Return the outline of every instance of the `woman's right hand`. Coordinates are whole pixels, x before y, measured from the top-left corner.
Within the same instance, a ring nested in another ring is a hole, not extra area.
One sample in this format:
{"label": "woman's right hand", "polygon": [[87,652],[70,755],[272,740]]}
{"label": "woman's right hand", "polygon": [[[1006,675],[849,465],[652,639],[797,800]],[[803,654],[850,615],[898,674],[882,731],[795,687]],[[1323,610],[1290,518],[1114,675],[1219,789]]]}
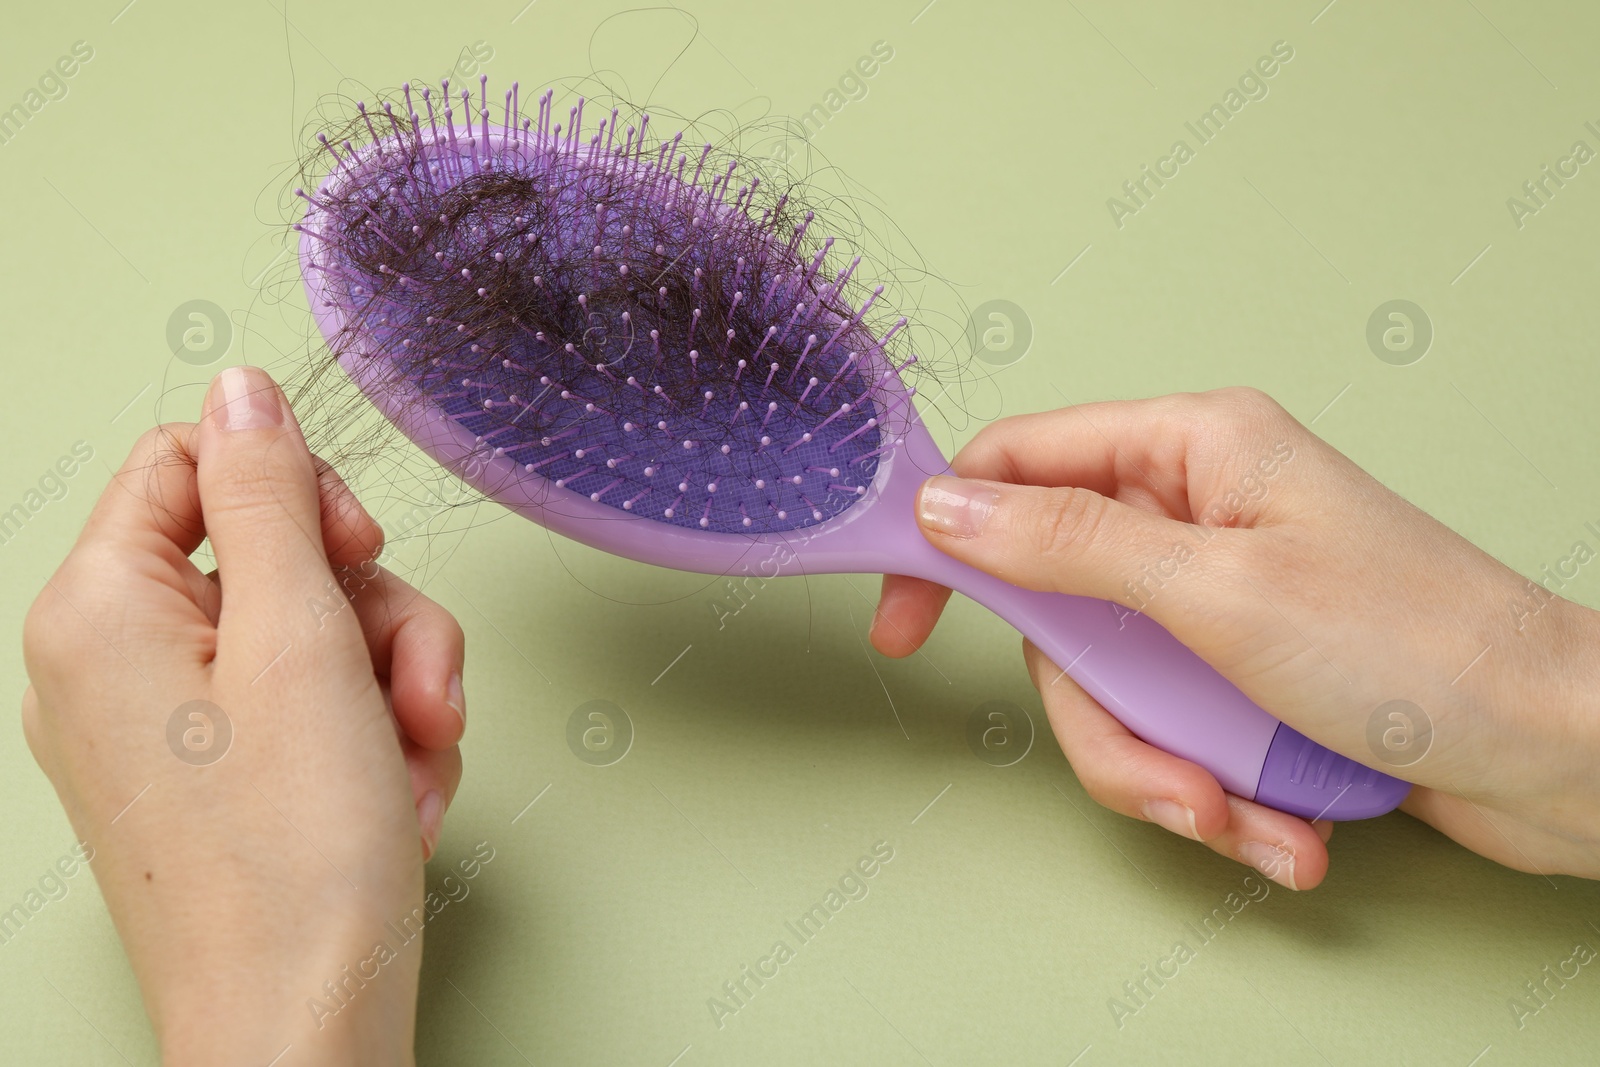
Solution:
{"label": "woman's right hand", "polygon": [[[955,477],[930,478],[919,495],[919,522],[931,543],[959,560],[1026,588],[1098,597],[1150,615],[1274,716],[1332,750],[1416,784],[1402,808],[1483,856],[1523,871],[1600,875],[1600,616],[1525,579],[1393,493],[1256,390],[1230,389],[1136,401],[1102,403],[1004,419],[986,428],[954,459]],[[1031,645],[1025,655],[1057,737],[1090,796],[1114,811],[1155,822],[1258,868],[1290,888],[1311,888],[1326,874],[1328,823],[1313,823],[1226,793],[1209,771],[1137,739]],[[950,590],[916,579],[887,575],[871,636],[881,653],[907,656],[930,634]]]}

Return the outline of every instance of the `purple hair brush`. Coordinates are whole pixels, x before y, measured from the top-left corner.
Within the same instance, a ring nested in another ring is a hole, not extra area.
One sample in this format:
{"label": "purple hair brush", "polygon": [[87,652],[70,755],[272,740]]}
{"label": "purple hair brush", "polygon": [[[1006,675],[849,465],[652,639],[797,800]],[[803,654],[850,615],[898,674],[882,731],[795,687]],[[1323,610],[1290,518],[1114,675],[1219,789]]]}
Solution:
{"label": "purple hair brush", "polygon": [[405,95],[351,121],[348,139],[320,137],[330,168],[298,225],[303,277],[316,322],[342,368],[390,421],[442,465],[497,502],[566,536],[641,562],[711,574],[900,573],[960,590],[1016,626],[1138,737],[1207,768],[1230,792],[1306,818],[1358,819],[1392,810],[1410,786],[1327,750],[1275,720],[1153,621],[1092,599],[1026,591],[968,567],[933,549],[916,527],[914,497],[923,478],[949,470],[899,375],[911,361],[890,355],[904,318],[878,336],[868,319],[884,287],[861,293],[856,258],[836,271],[827,261],[833,242],[808,236],[812,216],[756,180],[734,187],[735,160],[679,151],[682,134],[647,150],[648,116],[620,131],[615,109],[584,137],[581,100],[557,123],[550,91],[525,118],[515,85],[492,119],[483,78],[479,93]]}

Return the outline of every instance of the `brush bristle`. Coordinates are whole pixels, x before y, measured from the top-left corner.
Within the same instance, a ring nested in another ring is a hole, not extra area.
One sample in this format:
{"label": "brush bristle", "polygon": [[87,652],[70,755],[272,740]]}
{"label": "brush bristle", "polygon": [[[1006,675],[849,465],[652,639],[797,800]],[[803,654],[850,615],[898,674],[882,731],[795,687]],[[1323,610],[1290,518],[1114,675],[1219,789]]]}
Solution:
{"label": "brush bristle", "polygon": [[888,441],[886,402],[892,409],[883,346],[904,321],[876,340],[865,319],[882,286],[857,306],[848,296],[859,258],[833,273],[826,262],[833,242],[808,236],[813,216],[779,195],[757,213],[759,179],[733,190],[733,161],[709,174],[712,146],[691,154],[678,152],[681,136],[644,150],[648,118],[619,132],[615,110],[585,139],[579,103],[554,124],[552,92],[541,97],[537,119],[519,119],[515,90],[507,94],[503,121],[491,123],[486,90],[443,107],[426,91],[417,112],[407,85],[404,114],[361,108],[362,146],[322,142],[334,170],[298,227],[317,238],[307,269],[319,272],[345,323],[334,354],[387,361],[386,378],[403,381],[485,445],[555,485],[642,517],[694,529],[755,533],[798,529],[835,517],[866,494]]}

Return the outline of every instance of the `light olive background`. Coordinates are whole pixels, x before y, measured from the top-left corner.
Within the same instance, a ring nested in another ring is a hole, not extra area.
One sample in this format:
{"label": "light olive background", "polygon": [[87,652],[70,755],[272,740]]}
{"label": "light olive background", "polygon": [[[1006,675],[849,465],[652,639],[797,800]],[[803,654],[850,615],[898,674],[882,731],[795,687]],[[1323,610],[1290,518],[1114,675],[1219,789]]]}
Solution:
{"label": "light olive background", "polygon": [[[992,418],[1074,402],[1248,383],[1264,389],[1386,483],[1528,576],[1556,563],[1600,521],[1600,466],[1594,453],[1600,162],[1589,164],[1519,229],[1505,202],[1600,123],[1593,5],[1471,0],[1392,5],[1360,0],[1185,4],[907,2],[769,5],[693,0],[629,14],[607,2],[497,0],[465,4],[100,1],[12,6],[0,42],[0,106],[10,106],[78,39],[95,55],[0,153],[6,446],[0,460],[0,506],[10,507],[80,439],[96,457],[1,550],[0,692],[21,695],[20,620],[130,442],[158,418],[192,418],[208,376],[231,361],[280,367],[306,332],[303,299],[284,280],[279,194],[315,100],[441,74],[480,41],[496,88],[611,69],[633,92],[681,113],[802,114],[880,39],[894,56],[817,135],[813,146],[874,197],[967,306],[1008,299],[1032,321],[1033,347],[939,427],[955,443]],[[1577,880],[1515,873],[1477,858],[1402,814],[1338,829],[1326,885],[1302,896],[1275,889],[1202,947],[1189,929],[1245,882],[1246,869],[1089,802],[1049,735],[1008,627],[959,602],[921,656],[891,663],[865,651],[875,578],[791,580],[765,588],[719,630],[709,581],[605,557],[486,507],[433,517],[395,556],[468,630],[466,771],[430,879],[487,840],[497,856],[428,933],[417,1048],[423,1064],[1263,1064],[1591,1062],[1600,1032],[1600,969],[1590,965],[1519,1031],[1507,1002],[1580,941],[1600,947],[1600,891]],[[155,1063],[137,990],[91,879],[81,874],[0,952],[8,1063]],[[0,805],[6,824],[0,907],[21,899],[73,839],[15,724],[0,733]],[[1106,202],[1171,144],[1278,40],[1295,51],[1269,87],[1119,229]],[[996,769],[966,744],[968,712],[993,699],[1027,708],[1040,734],[1021,763]],[[633,722],[632,750],[613,766],[589,766],[567,747],[568,716],[589,700],[612,700]],[[1373,309],[1395,298],[1416,302],[1435,330],[1427,356],[1407,367],[1381,362],[1365,341]],[[879,840],[895,857],[810,945],[784,929]],[[190,366],[166,346],[169,315],[199,298],[233,315],[232,345]],[[782,938],[798,954],[720,1030],[706,1002]],[[1119,1030],[1107,1002],[1183,939],[1197,956]],[[370,478],[362,490],[386,524],[403,524],[411,505]],[[928,308],[960,340],[960,303],[930,290]],[[1561,591],[1600,604],[1593,567]]]}

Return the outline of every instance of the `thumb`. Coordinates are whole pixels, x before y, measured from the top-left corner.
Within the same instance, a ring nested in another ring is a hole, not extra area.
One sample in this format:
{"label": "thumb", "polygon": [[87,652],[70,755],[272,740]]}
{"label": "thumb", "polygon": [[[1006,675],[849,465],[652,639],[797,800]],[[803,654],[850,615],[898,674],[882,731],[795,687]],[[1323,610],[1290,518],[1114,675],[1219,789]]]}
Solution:
{"label": "thumb", "polygon": [[1186,579],[1214,570],[1215,558],[1237,531],[1188,524],[1140,509],[1084,488],[1031,486],[937,475],[922,483],[917,502],[918,522],[926,538],[943,553],[1022,588],[1102,598],[1149,614],[1160,623],[1166,601],[1155,597],[1155,591],[1183,574]]}
{"label": "thumb", "polygon": [[225,628],[230,614],[259,624],[262,618],[284,621],[331,578],[322,532],[322,512],[317,471],[284,395],[268,374],[254,367],[231,367],[215,377],[208,392],[198,430],[197,477],[202,512],[224,592],[221,626]]}

